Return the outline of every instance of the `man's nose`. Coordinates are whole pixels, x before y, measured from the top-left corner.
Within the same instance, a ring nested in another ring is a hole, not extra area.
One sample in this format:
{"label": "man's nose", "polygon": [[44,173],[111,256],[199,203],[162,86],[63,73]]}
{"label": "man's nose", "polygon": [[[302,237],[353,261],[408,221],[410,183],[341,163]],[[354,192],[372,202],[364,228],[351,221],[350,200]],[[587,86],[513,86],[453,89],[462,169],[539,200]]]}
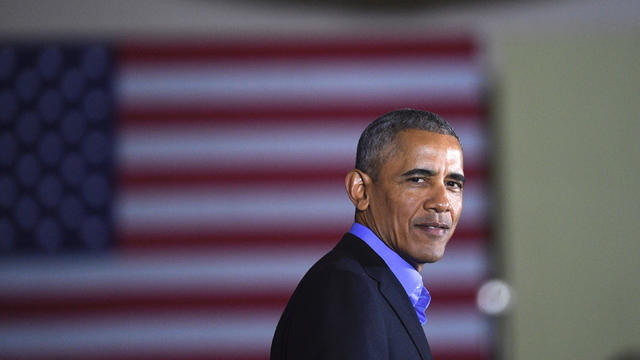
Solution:
{"label": "man's nose", "polygon": [[424,206],[426,210],[432,210],[439,213],[451,210],[449,200],[447,196],[446,188],[443,184],[433,187],[429,197],[425,202]]}

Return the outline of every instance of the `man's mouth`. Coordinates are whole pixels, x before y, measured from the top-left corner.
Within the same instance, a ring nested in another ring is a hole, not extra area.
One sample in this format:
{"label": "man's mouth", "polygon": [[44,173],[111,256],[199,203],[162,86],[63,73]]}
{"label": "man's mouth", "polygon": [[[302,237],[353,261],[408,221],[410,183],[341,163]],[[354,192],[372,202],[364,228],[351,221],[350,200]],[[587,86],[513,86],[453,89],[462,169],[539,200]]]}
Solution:
{"label": "man's mouth", "polygon": [[450,229],[450,225],[446,223],[440,222],[428,222],[430,223],[416,224],[418,225],[415,225],[423,231],[428,233],[429,234],[439,236],[446,234]]}

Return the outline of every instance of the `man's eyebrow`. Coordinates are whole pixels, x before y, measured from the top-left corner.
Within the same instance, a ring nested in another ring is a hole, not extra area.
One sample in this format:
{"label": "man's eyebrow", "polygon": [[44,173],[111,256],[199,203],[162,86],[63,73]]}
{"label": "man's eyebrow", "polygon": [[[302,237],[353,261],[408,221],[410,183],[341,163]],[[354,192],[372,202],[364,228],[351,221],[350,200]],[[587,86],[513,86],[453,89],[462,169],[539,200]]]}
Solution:
{"label": "man's eyebrow", "polygon": [[[401,177],[421,176],[430,177],[428,176],[433,176],[435,175],[435,171],[426,169],[418,168],[414,168],[402,174]],[[447,176],[447,177],[454,180],[458,181],[464,184],[465,180],[466,180],[464,176],[464,175],[457,173],[452,173]]]}
{"label": "man's eyebrow", "polygon": [[401,175],[403,177],[408,177],[417,175],[424,176],[433,176],[435,175],[435,171],[426,169],[419,168],[415,168],[406,172]]}
{"label": "man's eyebrow", "polygon": [[454,180],[458,181],[464,184],[465,180],[466,180],[464,176],[464,175],[457,173],[453,173],[448,175],[448,178],[450,178]]}

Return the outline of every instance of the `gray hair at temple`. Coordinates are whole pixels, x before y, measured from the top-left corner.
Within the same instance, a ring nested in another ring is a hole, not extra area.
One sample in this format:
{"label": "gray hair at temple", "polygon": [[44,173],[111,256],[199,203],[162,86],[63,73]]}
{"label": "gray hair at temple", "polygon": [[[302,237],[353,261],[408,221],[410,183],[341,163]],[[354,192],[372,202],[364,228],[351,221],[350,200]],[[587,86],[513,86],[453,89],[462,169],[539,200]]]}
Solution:
{"label": "gray hair at temple", "polygon": [[412,129],[423,130],[440,134],[453,136],[460,142],[459,138],[449,123],[438,115],[434,113],[426,111],[411,109],[401,109],[384,114],[369,124],[360,137],[357,148],[356,162],[355,167],[360,170],[366,173],[374,180],[376,180],[382,163],[389,154],[383,153],[388,145],[392,144],[397,133],[404,130],[408,130]]}

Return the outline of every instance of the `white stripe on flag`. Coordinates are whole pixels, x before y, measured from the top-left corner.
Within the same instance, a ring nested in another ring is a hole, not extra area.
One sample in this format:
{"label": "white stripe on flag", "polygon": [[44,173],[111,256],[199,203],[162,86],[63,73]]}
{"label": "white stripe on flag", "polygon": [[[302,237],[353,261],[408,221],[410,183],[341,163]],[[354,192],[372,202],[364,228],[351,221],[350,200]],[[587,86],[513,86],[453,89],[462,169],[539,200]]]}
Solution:
{"label": "white stripe on flag", "polygon": [[[244,228],[249,227],[258,228],[266,232],[285,227],[289,229],[311,229],[315,227],[347,227],[353,219],[353,208],[343,187],[320,183],[312,188],[304,185],[278,186],[261,185],[254,187],[250,185],[208,186],[197,186],[182,189],[163,188],[145,189],[123,192],[116,202],[115,213],[118,224],[124,231],[150,229],[157,230],[187,228],[194,226],[214,229]],[[470,226],[481,223],[485,218],[487,203],[483,189],[477,185],[471,184],[464,190],[464,207],[463,220],[466,226]]]}
{"label": "white stripe on flag", "polygon": [[206,64],[180,63],[168,65],[154,65],[146,62],[143,66],[128,65],[119,73],[118,92],[124,105],[155,102],[170,103],[188,103],[201,102],[230,105],[239,105],[256,102],[316,102],[320,99],[339,102],[347,98],[353,101],[357,99],[412,98],[434,101],[454,98],[479,100],[482,88],[481,66],[470,62],[430,62],[428,58],[420,59],[401,59],[379,60],[373,59],[365,61],[361,59],[332,61],[327,60],[304,63],[292,61],[269,61],[263,60],[252,62],[215,62]]}
{"label": "white stripe on flag", "polygon": [[[221,313],[191,311],[178,313],[164,311],[160,312],[149,311],[136,314],[108,314],[40,320],[36,318],[25,321],[0,322],[0,353],[8,357],[30,357],[54,354],[60,357],[87,354],[117,356],[139,352],[148,353],[151,349],[158,353],[179,355],[181,351],[211,351],[211,355],[234,354],[267,353],[280,314],[272,311],[234,312]],[[489,345],[487,323],[471,307],[449,307],[442,311],[428,310],[428,321],[425,327],[427,335],[433,349],[455,346],[455,350],[485,348]]]}
{"label": "white stripe on flag", "polygon": [[489,341],[490,333],[489,323],[476,309],[467,307],[463,308],[450,308],[445,308],[441,311],[433,311],[427,310],[428,321],[423,326],[431,347],[434,349],[440,348],[458,352],[466,350],[470,350],[482,352],[487,351],[490,345]]}
{"label": "white stripe on flag", "polygon": [[[163,126],[151,126],[128,129],[122,132],[117,143],[117,150],[120,166],[138,171],[165,167],[187,169],[214,167],[218,169],[246,169],[267,168],[275,164],[304,169],[315,168],[324,165],[350,168],[354,166],[356,149],[358,139],[368,122],[327,123],[320,120],[316,123],[291,124],[270,126],[257,124],[248,129],[236,126],[224,125],[200,125],[189,128],[183,125]],[[464,147],[465,165],[470,166],[482,160],[486,145],[484,141],[485,137],[478,122],[464,122],[455,127]]]}
{"label": "white stripe on flag", "polygon": [[177,164],[187,168],[213,167],[227,169],[232,168],[254,170],[256,166],[266,169],[275,163],[297,168],[312,168],[324,165],[353,166],[357,141],[363,125],[357,124],[344,125],[306,124],[291,126],[259,126],[248,128],[225,126],[198,126],[193,128],[172,126],[162,128],[150,127],[122,132],[118,145],[118,156],[124,167],[142,171],[147,168],[160,168]]}
{"label": "white stripe on flag", "polygon": [[106,356],[116,358],[130,354],[142,353],[173,354],[180,355],[181,351],[210,351],[212,356],[239,354],[266,353],[279,316],[272,312],[230,312],[225,314],[208,312],[183,312],[177,313],[147,311],[134,314],[103,314],[78,318],[69,317],[39,321],[35,317],[28,321],[4,322],[0,321],[0,354],[9,358],[19,358],[55,355],[58,359],[67,356]]}
{"label": "white stripe on flag", "polygon": [[[14,297],[51,296],[55,294],[81,297],[93,294],[151,294],[168,290],[179,292],[194,291],[201,289],[214,289],[222,294],[226,292],[291,291],[306,272],[328,249],[323,247],[300,247],[277,250],[267,247],[257,247],[250,250],[229,250],[212,253],[179,252],[174,254],[157,254],[106,256],[92,257],[64,256],[48,259],[37,257],[7,259],[0,264],[0,281],[3,285],[0,291],[0,296]],[[458,287],[476,286],[486,273],[488,265],[486,255],[479,246],[457,246],[452,243],[442,261],[435,264],[426,264],[423,276],[427,285],[445,288],[453,283]]]}

